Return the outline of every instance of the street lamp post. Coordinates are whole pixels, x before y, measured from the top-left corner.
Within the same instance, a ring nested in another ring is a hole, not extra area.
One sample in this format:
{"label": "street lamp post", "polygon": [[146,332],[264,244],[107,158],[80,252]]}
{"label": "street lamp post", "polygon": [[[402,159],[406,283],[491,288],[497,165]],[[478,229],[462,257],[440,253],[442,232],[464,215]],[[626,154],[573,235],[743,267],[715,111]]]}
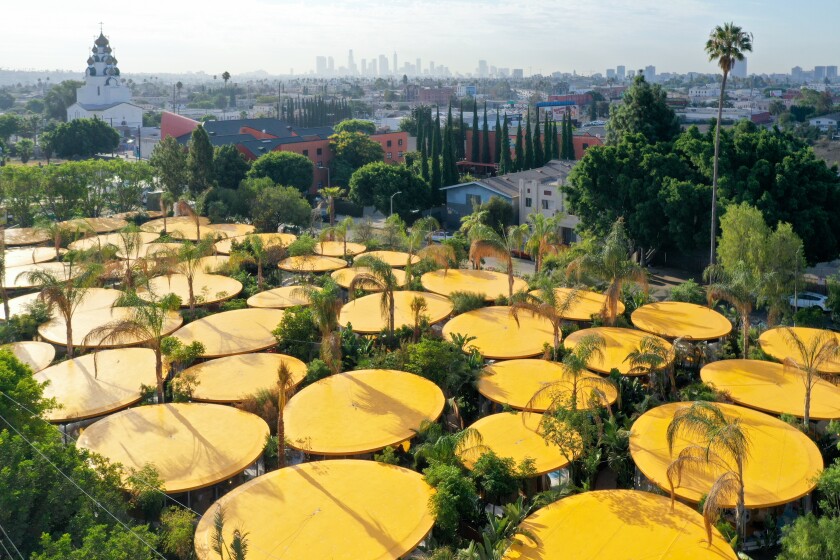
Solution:
{"label": "street lamp post", "polygon": [[393,193],[390,198],[390,212],[389,216],[393,215],[393,200],[396,195],[401,194],[401,191],[396,191],[398,192]]}

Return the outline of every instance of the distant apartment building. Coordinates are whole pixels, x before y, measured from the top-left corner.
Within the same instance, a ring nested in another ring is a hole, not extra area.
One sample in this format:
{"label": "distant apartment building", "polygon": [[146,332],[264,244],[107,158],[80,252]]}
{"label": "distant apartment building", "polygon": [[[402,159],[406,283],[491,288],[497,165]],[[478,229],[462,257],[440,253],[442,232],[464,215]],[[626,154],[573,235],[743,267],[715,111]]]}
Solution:
{"label": "distant apartment building", "polygon": [[835,64],[831,66],[826,66],[826,77],[829,81],[833,82],[837,82],[838,72],[838,68]]}
{"label": "distant apartment building", "polygon": [[607,69],[606,70],[606,77],[609,81],[616,78],[616,73],[615,69],[609,68]]}
{"label": "distant apartment building", "polygon": [[424,87],[419,90],[417,99],[420,103],[430,105],[447,105],[455,92],[455,88],[446,86],[447,87]]}
{"label": "distant apartment building", "polygon": [[475,97],[477,93],[477,85],[458,85],[455,90],[455,95],[460,98],[468,96]]}
{"label": "distant apartment building", "polygon": [[616,68],[616,78],[620,81],[624,81],[626,77],[626,67],[623,65],[618,65]]}
{"label": "distant apartment building", "polygon": [[735,61],[731,71],[731,76],[735,78],[746,78],[748,74],[747,61],[747,57],[744,57],[744,59]]}
{"label": "distant apartment building", "polygon": [[808,121],[810,125],[818,128],[822,131],[827,131],[832,128],[835,132],[840,130],[840,113],[832,113],[824,116],[813,118]]}
{"label": "distant apartment building", "polygon": [[512,70],[511,77],[514,79],[523,79],[524,77],[524,73],[523,69],[519,68],[515,68]]}
{"label": "distant apartment building", "polygon": [[653,82],[656,77],[656,68],[652,65],[647,65],[644,70],[644,77],[647,82]]}
{"label": "distant apartment building", "polygon": [[693,87],[688,89],[688,96],[693,99],[713,98],[718,97],[720,93],[720,89],[712,87]]}
{"label": "distant apartment building", "polygon": [[826,66],[814,66],[814,80],[821,81],[825,80],[826,76]]}

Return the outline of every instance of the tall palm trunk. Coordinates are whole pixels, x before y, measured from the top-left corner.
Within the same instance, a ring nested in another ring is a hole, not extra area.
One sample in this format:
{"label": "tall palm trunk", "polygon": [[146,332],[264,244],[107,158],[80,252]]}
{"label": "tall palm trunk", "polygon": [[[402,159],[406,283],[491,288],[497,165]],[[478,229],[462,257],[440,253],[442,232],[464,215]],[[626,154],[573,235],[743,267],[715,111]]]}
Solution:
{"label": "tall palm trunk", "polygon": [[742,313],[741,317],[742,325],[743,349],[743,358],[748,359],[749,338],[750,322],[749,316],[750,317],[749,313]]}
{"label": "tall palm trunk", "polygon": [[389,291],[388,295],[389,305],[389,325],[388,325],[390,337],[393,338],[395,329],[395,300],[394,296],[393,291]]}
{"label": "tall palm trunk", "polygon": [[263,265],[261,257],[260,259],[257,259],[257,276],[258,290],[262,290],[264,281],[263,274]]}
{"label": "tall palm trunk", "polygon": [[717,229],[716,218],[716,211],[717,191],[719,167],[720,134],[726,82],[728,73],[723,71],[723,76],[720,93],[714,149],[713,174],[712,197],[711,220],[710,247],[710,265],[715,264],[716,229]]}
{"label": "tall palm trunk", "polygon": [[[285,427],[283,414],[284,410],[282,406],[278,412],[277,430],[278,450],[278,468],[282,469],[286,466],[285,445]],[[283,396],[282,394],[278,396],[283,401]],[[282,386],[280,391],[283,391]]]}
{"label": "tall palm trunk", "polygon": [[[74,350],[72,337],[73,333],[72,328],[72,323],[70,318],[66,318],[66,336],[67,338],[66,351],[68,359],[74,359]],[[8,314],[7,317],[8,320]]]}
{"label": "tall palm trunk", "polygon": [[190,311],[194,311],[195,305],[194,289],[193,282],[194,279],[191,277],[187,277],[188,285],[189,305]]}
{"label": "tall palm trunk", "polygon": [[164,395],[163,363],[161,350],[159,347],[154,349],[156,361],[155,366],[157,393],[158,404],[162,404],[165,402]]}
{"label": "tall palm trunk", "polygon": [[803,425],[807,431],[809,427],[810,415],[810,410],[811,396],[812,386],[811,379],[807,379],[805,385],[805,390],[806,390],[804,411],[803,420]]}
{"label": "tall palm trunk", "polygon": [[740,459],[738,462],[738,478],[739,482],[738,497],[738,501],[736,511],[737,518],[736,523],[737,528],[741,543],[744,543],[746,536],[746,528],[745,493],[743,479],[743,464]]}

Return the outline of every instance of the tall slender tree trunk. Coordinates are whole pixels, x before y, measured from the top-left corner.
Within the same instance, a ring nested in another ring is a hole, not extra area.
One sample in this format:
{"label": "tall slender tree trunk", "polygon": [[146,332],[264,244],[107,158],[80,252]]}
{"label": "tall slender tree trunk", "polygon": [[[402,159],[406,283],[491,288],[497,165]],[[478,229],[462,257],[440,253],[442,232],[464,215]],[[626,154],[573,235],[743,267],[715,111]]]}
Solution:
{"label": "tall slender tree trunk", "polygon": [[155,367],[157,390],[157,394],[158,404],[162,404],[165,402],[164,395],[163,362],[160,347],[155,349],[156,362]]}
{"label": "tall slender tree trunk", "polygon": [[194,278],[190,277],[186,280],[188,280],[188,285],[189,305],[190,311],[194,311],[195,306],[195,302],[193,282]]}
{"label": "tall slender tree trunk", "polygon": [[716,241],[717,219],[716,211],[719,164],[720,134],[722,115],[725,93],[725,88],[727,80],[727,72],[724,72],[721,87],[715,136],[714,152],[713,173],[712,198],[711,219],[710,246],[710,264],[715,264],[715,249]]}
{"label": "tall slender tree trunk", "polygon": [[393,338],[395,329],[395,300],[393,291],[390,291],[387,296],[389,301],[389,332],[391,337]]}
{"label": "tall slender tree trunk", "polygon": [[[283,415],[284,407],[281,407],[278,413],[277,431],[278,445],[278,468],[283,468],[286,466],[285,445],[285,428]],[[280,391],[285,390],[281,386]],[[280,397],[282,400],[282,395]]]}
{"label": "tall slender tree trunk", "polygon": [[809,374],[806,380],[806,384],[805,391],[806,389],[804,412],[803,421],[803,425],[807,432],[808,428],[809,430],[810,413],[811,393],[813,384],[812,383],[811,375]]}
{"label": "tall slender tree trunk", "polygon": [[[67,338],[66,351],[68,359],[73,359],[74,357],[73,335],[71,317],[66,317],[66,336]],[[8,320],[8,314],[7,317]]]}
{"label": "tall slender tree trunk", "polygon": [[749,338],[750,322],[749,317],[749,313],[745,313],[747,314],[742,314],[742,325],[743,347],[743,358],[748,359]]}
{"label": "tall slender tree trunk", "polygon": [[257,259],[257,276],[258,290],[262,290],[264,281],[263,274],[263,266],[262,259]]}

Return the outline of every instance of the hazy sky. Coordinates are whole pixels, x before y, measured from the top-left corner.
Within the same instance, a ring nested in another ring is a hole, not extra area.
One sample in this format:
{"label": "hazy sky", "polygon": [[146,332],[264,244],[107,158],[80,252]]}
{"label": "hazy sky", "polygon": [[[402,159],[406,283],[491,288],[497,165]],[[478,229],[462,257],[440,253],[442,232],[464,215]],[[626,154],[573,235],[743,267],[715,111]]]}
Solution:
{"label": "hazy sky", "polygon": [[10,1],[3,6],[0,39],[0,68],[82,70],[101,20],[124,72],[186,72],[203,70],[211,74],[247,72],[261,69],[273,73],[309,73],[314,67],[316,55],[334,56],[336,67],[346,65],[348,49],[353,48],[356,62],[382,54],[398,53],[400,63],[421,57],[424,69],[430,60],[449,66],[454,71],[473,72],[479,58],[499,67],[518,67],[547,74],[553,71],[602,72],[621,63],[631,70],[653,63],[659,72],[712,71],[702,50],[712,26],[731,20],[754,34],[754,52],[749,58],[749,72],[788,72],[792,66],[840,65],[840,37],[837,32],[840,10],[839,0],[807,0],[796,2],[777,0],[528,0],[513,1],[467,0],[382,2],[374,0],[333,1],[329,0],[157,0],[93,2],[68,2],[64,0]]}

